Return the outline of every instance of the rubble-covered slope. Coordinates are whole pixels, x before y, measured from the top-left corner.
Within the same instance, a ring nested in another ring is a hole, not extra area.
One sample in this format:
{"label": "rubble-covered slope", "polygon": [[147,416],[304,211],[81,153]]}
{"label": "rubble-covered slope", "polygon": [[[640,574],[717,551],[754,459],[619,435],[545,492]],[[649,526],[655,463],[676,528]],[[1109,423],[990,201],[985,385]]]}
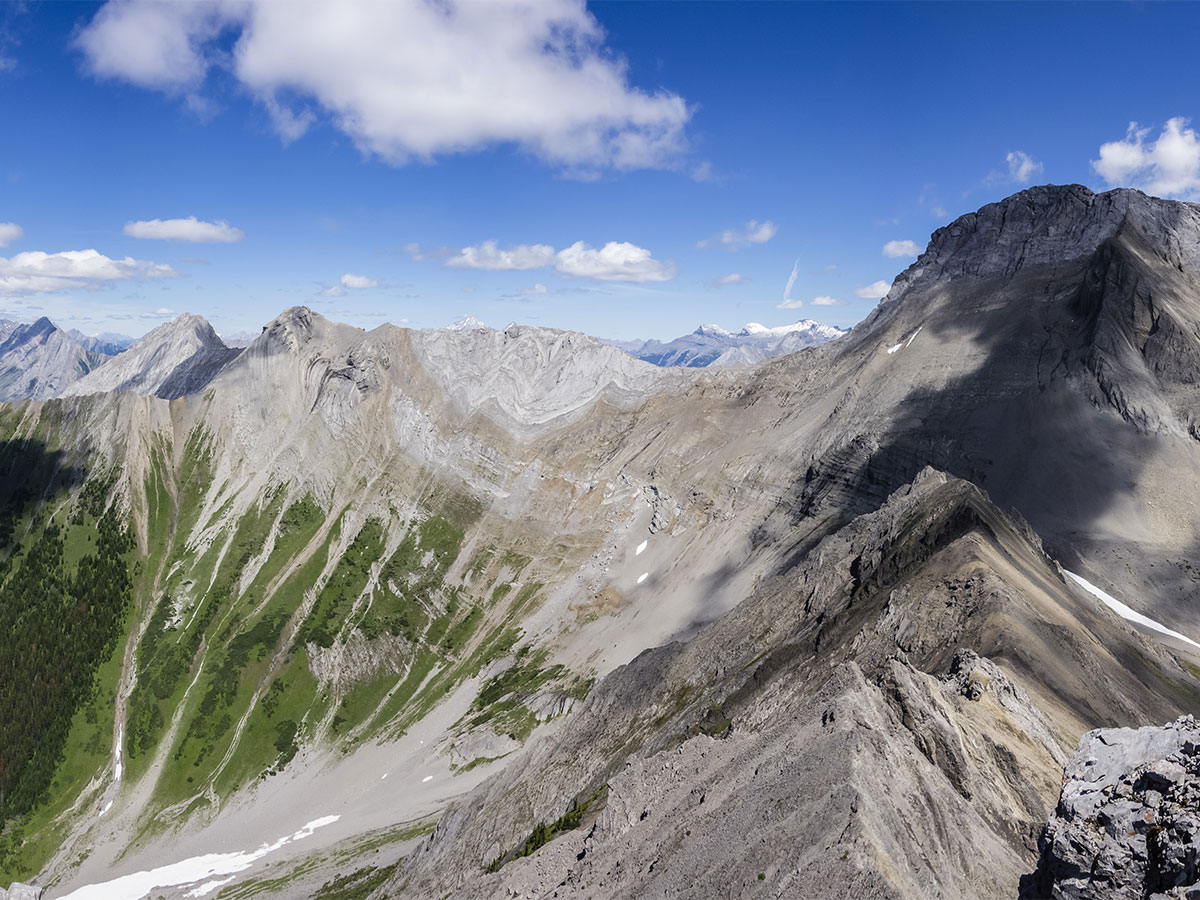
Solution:
{"label": "rubble-covered slope", "polygon": [[1200,684],[1176,661],[1066,582],[1025,525],[1000,512],[973,486],[928,470],[877,510],[850,523],[690,641],[649,651],[606,677],[555,738],[539,741],[504,771],[452,808],[382,896],[747,896],[1011,897],[1037,861],[1037,833],[1054,798],[1066,752],[1082,729],[1113,721],[1144,722],[1200,707]]}

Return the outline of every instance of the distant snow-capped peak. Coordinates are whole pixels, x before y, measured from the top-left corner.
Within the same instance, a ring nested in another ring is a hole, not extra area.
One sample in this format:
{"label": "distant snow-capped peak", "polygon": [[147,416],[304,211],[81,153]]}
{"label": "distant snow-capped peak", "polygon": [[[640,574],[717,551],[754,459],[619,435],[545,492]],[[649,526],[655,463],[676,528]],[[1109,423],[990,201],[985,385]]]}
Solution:
{"label": "distant snow-capped peak", "polygon": [[481,329],[490,330],[488,326],[476,317],[468,315],[458,320],[445,328],[445,330],[455,331],[476,330]]}

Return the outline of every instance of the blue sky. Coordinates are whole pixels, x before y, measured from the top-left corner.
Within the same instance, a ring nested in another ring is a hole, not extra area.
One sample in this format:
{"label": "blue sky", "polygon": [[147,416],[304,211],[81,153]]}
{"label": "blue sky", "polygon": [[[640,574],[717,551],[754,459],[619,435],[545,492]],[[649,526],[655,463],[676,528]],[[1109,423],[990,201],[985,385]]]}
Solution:
{"label": "blue sky", "polygon": [[622,338],[677,336],[703,323],[779,325],[803,317],[845,326],[860,320],[937,226],[1032,183],[1084,183],[1096,189],[1125,184],[1184,199],[1200,199],[1200,144],[1190,122],[1200,98],[1200,76],[1180,40],[1200,32],[1200,4],[577,3],[572,0],[487,0],[481,3],[175,3],[3,3],[0,11],[0,316],[139,335],[180,311],[202,313],[222,332],[256,331],[284,308],[299,304],[366,328],[384,321],[434,328],[471,313],[492,326],[527,322]]}

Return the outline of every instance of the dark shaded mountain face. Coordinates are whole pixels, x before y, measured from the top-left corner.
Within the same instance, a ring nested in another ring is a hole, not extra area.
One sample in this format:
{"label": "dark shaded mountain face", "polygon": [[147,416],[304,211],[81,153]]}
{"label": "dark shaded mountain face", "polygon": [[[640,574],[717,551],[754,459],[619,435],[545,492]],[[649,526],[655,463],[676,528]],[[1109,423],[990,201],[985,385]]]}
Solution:
{"label": "dark shaded mountain face", "polygon": [[[1193,602],[1200,579],[1192,567],[1200,541],[1193,489],[1200,487],[1199,394],[1200,348],[1200,207],[1149,198],[1132,190],[1097,195],[1079,186],[1030,189],[936,231],[926,253],[897,280],[889,297],[846,338],[831,345],[830,372],[816,390],[837,399],[826,419],[796,442],[808,468],[787,504],[800,518],[848,509],[866,511],[927,463],[971,480],[1026,517],[1057,556],[1116,587],[1133,605],[1200,629],[1200,607]],[[798,382],[805,397],[816,374],[802,355],[763,369],[762,387]]]}
{"label": "dark shaded mountain face", "polygon": [[97,635],[70,682],[52,677],[50,647],[69,646],[82,632],[50,614],[15,621],[23,643],[43,649],[13,669],[12,698],[54,688],[54,704],[19,703],[22,740],[0,749],[20,796],[0,810],[26,838],[0,843],[0,875],[68,890],[214,851],[254,847],[340,814],[240,879],[287,897],[362,868],[373,896],[728,895],[1012,897],[1037,864],[1038,833],[1057,797],[1064,763],[1088,728],[1166,722],[1198,708],[1192,649],[1150,641],[1060,572],[1059,564],[1183,635],[1200,637],[1196,574],[1200,464],[1195,385],[1200,309],[1197,206],[1072,187],[1030,189],[942,228],[876,311],[845,337],[750,368],[657,368],[583,335],[532,327],[360,331],[298,307],[285,311],[238,355],[215,345],[198,321],[167,328],[77,384],[80,396],[0,407],[0,463],[25,476],[0,508],[0,560],[11,559],[21,587],[56,586],[54,611],[98,576],[86,550],[103,539],[125,548],[110,572],[117,636]]}
{"label": "dark shaded mountain face", "polygon": [[0,400],[34,399],[40,400],[58,396],[70,385],[108,358],[101,353],[84,348],[65,332],[44,317],[31,324],[5,323],[0,331],[3,341],[0,345]]}

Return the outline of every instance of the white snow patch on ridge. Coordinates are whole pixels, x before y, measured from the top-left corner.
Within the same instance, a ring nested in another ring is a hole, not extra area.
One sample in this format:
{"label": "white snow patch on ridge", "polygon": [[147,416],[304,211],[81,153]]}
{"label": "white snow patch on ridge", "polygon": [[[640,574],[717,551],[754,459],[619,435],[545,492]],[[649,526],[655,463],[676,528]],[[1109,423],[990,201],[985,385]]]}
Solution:
{"label": "white snow patch on ridge", "polygon": [[1200,649],[1200,644],[1193,640],[1134,610],[1098,588],[1077,574],[1064,569],[1064,573],[1086,590],[1123,618],[1141,625],[1147,628],[1183,641]]}
{"label": "white snow patch on ridge", "polygon": [[[308,837],[318,828],[337,822],[340,816],[330,815],[311,821],[298,831],[269,844],[263,844],[256,851],[206,854],[169,865],[128,875],[103,883],[84,886],[65,896],[60,900],[141,900],[157,888],[189,885],[207,879],[214,880],[246,870],[257,860],[281,848],[290,842]],[[200,888],[213,889],[207,883]],[[201,896],[194,892],[189,896]]]}
{"label": "white snow patch on ridge", "polygon": [[635,555],[641,555],[646,549],[648,545],[648,540],[643,540],[637,547],[635,551]]}

